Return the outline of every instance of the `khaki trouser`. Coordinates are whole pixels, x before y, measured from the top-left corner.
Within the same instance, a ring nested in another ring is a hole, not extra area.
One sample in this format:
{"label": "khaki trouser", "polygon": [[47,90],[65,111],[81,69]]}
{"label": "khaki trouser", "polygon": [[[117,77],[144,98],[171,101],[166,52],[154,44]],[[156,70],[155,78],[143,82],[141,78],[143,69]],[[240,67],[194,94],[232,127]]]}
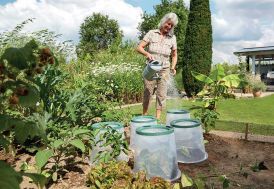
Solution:
{"label": "khaki trouser", "polygon": [[151,80],[153,81],[146,80],[144,77],[144,90],[143,107],[147,109],[148,109],[151,100],[152,94],[153,96],[155,86],[157,86],[156,95],[156,101],[157,105],[156,109],[158,110],[162,110],[163,105],[165,104],[167,93],[167,82],[169,79],[170,68],[164,68],[160,71],[159,76],[162,78],[158,80]]}

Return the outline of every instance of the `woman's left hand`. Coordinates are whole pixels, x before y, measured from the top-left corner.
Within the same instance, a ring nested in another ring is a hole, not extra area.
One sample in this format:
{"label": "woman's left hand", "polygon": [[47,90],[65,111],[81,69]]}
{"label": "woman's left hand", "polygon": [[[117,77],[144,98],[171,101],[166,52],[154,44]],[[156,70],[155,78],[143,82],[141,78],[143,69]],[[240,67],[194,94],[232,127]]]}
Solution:
{"label": "woman's left hand", "polygon": [[171,74],[174,75],[176,75],[176,69],[174,68],[171,69]]}

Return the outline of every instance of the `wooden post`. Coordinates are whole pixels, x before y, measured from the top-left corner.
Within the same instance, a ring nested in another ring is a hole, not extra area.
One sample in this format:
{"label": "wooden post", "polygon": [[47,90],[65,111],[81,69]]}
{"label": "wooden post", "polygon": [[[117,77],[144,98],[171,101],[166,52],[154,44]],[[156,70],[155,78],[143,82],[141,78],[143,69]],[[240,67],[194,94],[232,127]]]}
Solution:
{"label": "wooden post", "polygon": [[248,140],[248,136],[249,128],[249,123],[246,123],[245,126],[246,126],[245,129],[245,140]]}

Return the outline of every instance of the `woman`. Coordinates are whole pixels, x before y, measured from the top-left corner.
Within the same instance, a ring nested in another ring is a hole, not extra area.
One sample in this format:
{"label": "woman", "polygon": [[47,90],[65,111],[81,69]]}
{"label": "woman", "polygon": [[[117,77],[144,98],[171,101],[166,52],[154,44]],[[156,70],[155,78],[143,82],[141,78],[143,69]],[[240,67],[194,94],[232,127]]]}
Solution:
{"label": "woman", "polygon": [[[178,21],[177,15],[174,13],[167,13],[161,20],[157,28],[159,29],[151,30],[145,35],[143,39],[139,44],[136,50],[143,55],[149,60],[155,60],[159,61],[163,63],[163,68],[159,74],[161,79],[149,81],[144,78],[144,86],[143,111],[143,115],[147,115],[151,97],[153,94],[155,86],[157,86],[156,97],[156,101],[157,105],[156,110],[156,118],[158,119],[160,118],[164,102],[165,102],[167,93],[167,80],[169,79],[169,75],[170,71],[174,76],[176,74],[177,54],[177,46],[176,37],[174,34],[174,27],[177,25]],[[148,47],[146,52],[145,47]],[[171,63],[169,62],[171,58]]]}

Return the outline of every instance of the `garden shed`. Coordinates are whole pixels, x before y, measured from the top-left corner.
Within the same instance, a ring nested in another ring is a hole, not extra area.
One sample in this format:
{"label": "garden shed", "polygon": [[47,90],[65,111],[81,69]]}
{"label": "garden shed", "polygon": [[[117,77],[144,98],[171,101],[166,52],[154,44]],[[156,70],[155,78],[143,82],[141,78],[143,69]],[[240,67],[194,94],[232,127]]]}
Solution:
{"label": "garden shed", "polygon": [[[263,47],[260,47],[244,48],[234,52],[235,55],[240,56],[244,56],[246,57],[247,67],[247,71],[252,71],[250,72],[254,75],[259,75],[263,81],[267,83],[268,84],[273,84],[274,82],[274,46],[267,46]],[[251,64],[250,62],[251,59]]]}

